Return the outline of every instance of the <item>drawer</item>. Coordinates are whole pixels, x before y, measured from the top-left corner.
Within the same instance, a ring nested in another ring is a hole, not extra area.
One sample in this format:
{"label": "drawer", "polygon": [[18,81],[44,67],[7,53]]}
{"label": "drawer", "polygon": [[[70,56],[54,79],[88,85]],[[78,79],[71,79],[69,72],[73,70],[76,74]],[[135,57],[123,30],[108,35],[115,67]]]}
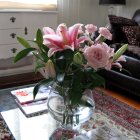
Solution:
{"label": "drawer", "polygon": [[13,44],[11,45],[0,45],[0,60],[2,58],[6,58],[15,57],[17,53],[23,49],[25,48],[19,44]]}
{"label": "drawer", "polygon": [[[48,26],[54,28],[52,29],[56,29],[58,25],[57,20],[58,20],[57,18],[57,14],[55,13],[34,13],[36,14],[32,13],[27,13],[29,14],[25,14],[23,18],[24,20],[25,18],[23,25],[25,25],[32,29],[36,31],[39,27],[42,31],[42,29],[43,27]],[[32,23],[34,24],[31,24]]]}
{"label": "drawer", "polygon": [[1,18],[0,23],[0,29],[15,28],[17,28],[22,27],[23,21],[24,20],[22,15],[24,15],[22,13],[18,14],[20,13],[0,13],[0,20]]}
{"label": "drawer", "polygon": [[24,27],[23,28],[17,29],[12,29],[4,30],[0,30],[0,45],[7,44],[18,43],[17,38],[17,36],[19,36],[29,40],[33,40],[34,38],[33,37],[34,35],[29,31],[31,30],[27,29],[27,32]]}

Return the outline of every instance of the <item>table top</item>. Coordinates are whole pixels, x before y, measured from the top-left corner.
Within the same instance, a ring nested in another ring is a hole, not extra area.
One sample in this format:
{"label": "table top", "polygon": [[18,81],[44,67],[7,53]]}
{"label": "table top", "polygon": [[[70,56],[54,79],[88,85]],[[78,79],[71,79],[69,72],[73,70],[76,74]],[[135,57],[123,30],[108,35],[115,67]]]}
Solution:
{"label": "table top", "polygon": [[[58,129],[58,123],[51,117],[49,113],[47,113],[40,115],[28,118],[23,114],[19,108],[13,108],[15,109],[10,108],[12,109],[6,111],[2,111],[1,113],[5,121],[16,140],[49,140],[49,138],[56,129],[57,127]],[[140,135],[138,135],[128,130],[122,126],[117,124],[106,114],[99,110],[95,110],[95,111],[90,121],[83,125],[83,127],[86,132],[93,131],[94,134],[96,132],[91,140],[96,140],[102,137],[102,140],[114,140],[113,137],[114,135],[115,139],[116,140],[140,140]],[[11,89],[2,90],[2,92],[7,92],[7,93],[16,88],[9,88]],[[105,131],[105,135],[106,133],[110,137],[106,137],[103,133],[101,137],[101,132],[102,132]],[[103,130],[99,132],[100,128],[102,129],[103,128]],[[109,133],[107,132],[106,131],[109,131]],[[105,127],[104,129],[103,126]]]}
{"label": "table top", "polygon": [[[25,115],[21,112],[19,108],[15,108],[17,109],[14,109],[2,112],[1,113],[3,117],[9,128],[16,140],[49,140],[49,138],[52,134],[58,127],[58,123],[51,117],[49,113],[44,114],[37,116],[36,116],[29,118],[25,117]],[[97,140],[102,137],[102,140],[114,140],[113,137],[116,140],[140,140],[136,135],[126,130],[123,127],[115,125],[115,123],[106,115],[99,111],[95,111],[95,112],[92,118],[86,123],[82,125],[82,129],[88,134],[92,132],[93,132],[91,140]],[[102,123],[105,122],[104,124]],[[96,132],[96,136],[95,134]]]}
{"label": "table top", "polygon": [[40,115],[39,116],[35,116],[30,118],[26,118],[26,116],[17,108],[18,109],[14,109],[2,112],[1,113],[9,128],[16,140],[48,140],[48,139],[52,133],[58,126],[55,120],[51,117],[49,113]]}

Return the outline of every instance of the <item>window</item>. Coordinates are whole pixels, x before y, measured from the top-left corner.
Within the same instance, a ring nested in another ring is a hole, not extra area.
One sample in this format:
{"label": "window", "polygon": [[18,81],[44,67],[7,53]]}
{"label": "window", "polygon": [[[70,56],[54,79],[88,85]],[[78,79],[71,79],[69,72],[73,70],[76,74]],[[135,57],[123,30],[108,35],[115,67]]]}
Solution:
{"label": "window", "polygon": [[57,0],[0,0],[0,9],[25,9],[40,10],[56,10],[57,6]]}

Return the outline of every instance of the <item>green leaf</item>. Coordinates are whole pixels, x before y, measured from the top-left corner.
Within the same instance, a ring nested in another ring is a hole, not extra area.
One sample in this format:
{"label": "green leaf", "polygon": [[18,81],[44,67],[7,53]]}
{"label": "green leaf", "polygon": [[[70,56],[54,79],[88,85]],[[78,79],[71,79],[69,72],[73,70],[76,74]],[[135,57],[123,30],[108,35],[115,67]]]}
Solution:
{"label": "green leaf", "polygon": [[105,79],[96,73],[94,73],[96,72],[92,73],[89,75],[85,75],[87,76],[87,80],[83,82],[83,85],[84,89],[92,89],[96,87],[104,86],[105,84]]}
{"label": "green leaf", "polygon": [[92,86],[94,87],[92,88],[100,86],[104,86],[105,84],[105,79],[101,76],[96,73],[95,72],[92,76],[92,77],[94,81]]}
{"label": "green leaf", "polygon": [[83,96],[83,91],[82,87],[81,80],[83,74],[81,70],[80,70],[74,75],[73,79],[72,90],[70,96],[71,103],[74,105],[75,104],[79,104],[81,102],[82,94]]}
{"label": "green leaf", "polygon": [[38,54],[39,54],[41,59],[45,62],[47,62],[49,58],[48,59],[48,54],[49,48],[45,45],[43,43],[43,37],[41,31],[38,29],[36,36],[37,36],[36,41],[32,41],[35,43],[36,43],[39,49]]}
{"label": "green leaf", "polygon": [[43,37],[42,33],[40,29],[38,29],[36,35],[36,42],[39,44],[43,44]]}
{"label": "green leaf", "polygon": [[34,48],[27,48],[21,51],[16,55],[14,59],[14,63],[15,63],[20,60],[26,56],[31,52],[37,50]]}
{"label": "green leaf", "polygon": [[49,57],[47,56],[48,55],[42,52],[39,53],[39,54],[41,58],[42,58],[45,63],[49,60]]}
{"label": "green leaf", "polygon": [[115,61],[127,50],[128,46],[128,44],[125,44],[119,49],[118,50],[114,55],[113,58],[113,61]]}
{"label": "green leaf", "polygon": [[52,83],[53,79],[49,78],[51,79],[47,79],[43,80],[37,84],[35,86],[33,90],[33,98],[35,99],[36,96],[39,90],[42,86],[48,86],[52,85],[53,81]]}
{"label": "green leaf", "polygon": [[54,59],[55,59],[56,67],[57,65],[57,70],[62,73],[63,72],[68,70],[66,69],[70,67],[68,66],[72,63],[73,59],[74,52],[71,50],[67,50],[69,49],[65,50],[61,52],[57,52]]}
{"label": "green leaf", "polygon": [[36,73],[38,69],[45,67],[45,65],[39,60],[37,60],[35,64],[35,73]]}
{"label": "green leaf", "polygon": [[42,44],[40,44],[40,47],[43,52],[47,54],[49,50],[49,49],[46,45]]}
{"label": "green leaf", "polygon": [[17,39],[19,42],[20,43],[26,48],[31,48],[30,44],[26,41],[28,40],[23,39],[25,38],[17,37]]}

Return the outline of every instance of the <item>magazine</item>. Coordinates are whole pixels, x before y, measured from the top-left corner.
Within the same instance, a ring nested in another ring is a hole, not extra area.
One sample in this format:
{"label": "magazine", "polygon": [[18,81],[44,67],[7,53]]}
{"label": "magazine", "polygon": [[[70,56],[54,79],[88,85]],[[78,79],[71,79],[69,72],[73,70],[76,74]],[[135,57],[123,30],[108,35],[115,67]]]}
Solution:
{"label": "magazine", "polygon": [[47,107],[47,99],[44,99],[39,101],[35,101],[30,103],[24,104],[23,105],[18,102],[16,98],[15,101],[20,109],[26,117],[31,117],[40,115],[48,112]]}
{"label": "magazine", "polygon": [[33,99],[33,91],[34,87],[30,87],[26,88],[18,89],[11,91],[11,93],[16,99],[19,103],[23,105],[23,104],[32,103],[34,101],[38,101],[43,99],[47,99],[49,95],[51,87],[47,86],[49,87],[44,87],[46,86],[42,87],[41,88],[37,94],[35,99]]}

